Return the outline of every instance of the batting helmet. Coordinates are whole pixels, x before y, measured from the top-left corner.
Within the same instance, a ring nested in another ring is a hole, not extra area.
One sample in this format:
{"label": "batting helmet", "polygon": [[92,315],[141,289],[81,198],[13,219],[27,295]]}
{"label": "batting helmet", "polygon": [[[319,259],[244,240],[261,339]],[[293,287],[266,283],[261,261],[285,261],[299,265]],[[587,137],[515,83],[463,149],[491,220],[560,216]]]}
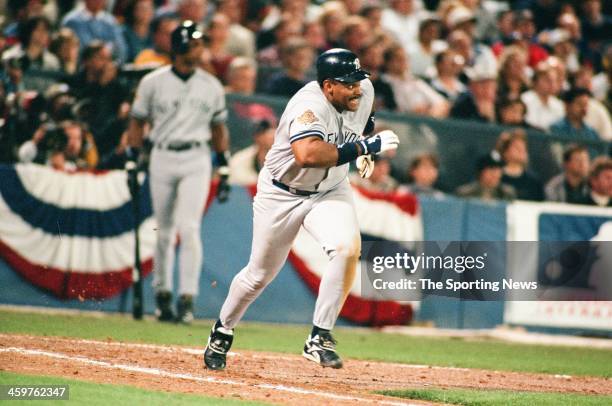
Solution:
{"label": "batting helmet", "polygon": [[346,49],[338,48],[334,48],[323,53],[318,57],[316,66],[317,68],[317,79],[319,84],[322,85],[324,80],[331,79],[345,83],[351,83],[359,81],[369,77],[369,72],[362,70],[360,65],[360,61],[354,53]]}
{"label": "batting helmet", "polygon": [[171,42],[172,52],[175,54],[183,54],[189,51],[189,44],[192,39],[202,39],[204,35],[197,25],[193,21],[185,20],[172,32],[171,37]]}

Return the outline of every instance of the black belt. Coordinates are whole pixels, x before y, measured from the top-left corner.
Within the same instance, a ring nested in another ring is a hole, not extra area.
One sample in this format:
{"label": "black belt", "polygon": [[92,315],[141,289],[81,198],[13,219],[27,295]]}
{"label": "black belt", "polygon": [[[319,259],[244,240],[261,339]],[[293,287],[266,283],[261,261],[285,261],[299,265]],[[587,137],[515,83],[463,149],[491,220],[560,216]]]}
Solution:
{"label": "black belt", "polygon": [[313,191],[307,191],[296,189],[285,184],[274,179],[272,181],[273,185],[274,185],[290,193],[301,196],[310,196],[318,193],[319,192]]}
{"label": "black belt", "polygon": [[192,141],[190,142],[174,142],[165,144],[161,143],[159,144],[155,144],[156,148],[168,150],[177,152],[182,151],[188,150],[194,148],[200,147],[203,143],[199,141]]}

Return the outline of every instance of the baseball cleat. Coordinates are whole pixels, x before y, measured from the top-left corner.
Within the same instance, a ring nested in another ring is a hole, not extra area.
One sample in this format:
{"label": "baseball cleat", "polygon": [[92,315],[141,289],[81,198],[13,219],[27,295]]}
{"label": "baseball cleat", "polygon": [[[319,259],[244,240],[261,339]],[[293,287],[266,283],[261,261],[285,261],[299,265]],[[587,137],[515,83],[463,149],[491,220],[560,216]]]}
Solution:
{"label": "baseball cleat", "polygon": [[213,327],[206,346],[204,356],[204,363],[207,368],[213,370],[223,370],[226,366],[226,357],[231,347],[233,340],[233,330],[224,328],[218,320]]}
{"label": "baseball cleat", "polygon": [[193,307],[193,297],[190,295],[180,295],[177,305],[177,313],[176,322],[189,325],[194,320]]}
{"label": "baseball cleat", "polygon": [[172,297],[172,293],[165,291],[161,291],[156,294],[156,309],[155,314],[157,317],[158,321],[167,322],[175,322],[175,315],[171,307]]}
{"label": "baseball cleat", "polygon": [[307,359],[319,364],[324,367],[329,367],[337,369],[342,368],[343,362],[336,352],[335,347],[337,343],[331,335],[330,333],[322,333],[312,337],[309,335],[304,345],[303,356]]}

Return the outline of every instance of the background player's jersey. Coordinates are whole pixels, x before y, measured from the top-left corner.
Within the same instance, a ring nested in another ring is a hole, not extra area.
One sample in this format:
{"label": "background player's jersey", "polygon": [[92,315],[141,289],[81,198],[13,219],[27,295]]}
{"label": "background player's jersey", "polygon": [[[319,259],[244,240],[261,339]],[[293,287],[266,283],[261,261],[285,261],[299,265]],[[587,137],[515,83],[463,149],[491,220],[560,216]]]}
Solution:
{"label": "background player's jersey", "polygon": [[265,160],[265,166],[274,179],[297,189],[311,191],[324,191],[333,188],[346,178],[349,168],[349,164],[330,168],[303,168],[297,163],[291,147],[291,143],[310,136],[316,136],[329,143],[337,145],[356,141],[362,135],[372,108],[374,96],[374,90],[370,81],[366,79],[361,82],[362,96],[358,110],[354,112],[346,111],[340,114],[326,98],[318,83],[314,81],[307,84],[294,95],[289,102],[280,120],[275,136],[275,141]]}
{"label": "background player's jersey", "polygon": [[218,79],[199,68],[185,81],[180,78],[173,72],[171,66],[165,66],[145,75],[139,84],[131,113],[134,118],[151,121],[152,127],[148,137],[154,144],[178,142],[207,141],[211,139],[210,125],[215,123],[224,122],[227,117],[224,89]]}

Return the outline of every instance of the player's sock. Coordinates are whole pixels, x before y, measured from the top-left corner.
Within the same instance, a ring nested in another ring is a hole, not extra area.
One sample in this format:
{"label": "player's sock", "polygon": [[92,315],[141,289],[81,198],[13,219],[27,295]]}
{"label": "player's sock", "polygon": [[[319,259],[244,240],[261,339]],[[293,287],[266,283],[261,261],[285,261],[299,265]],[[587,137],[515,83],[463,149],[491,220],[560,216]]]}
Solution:
{"label": "player's sock", "polygon": [[313,325],[313,328],[311,333],[311,337],[316,337],[314,336],[319,335],[325,333],[330,333],[330,330],[320,328],[315,325]]}

